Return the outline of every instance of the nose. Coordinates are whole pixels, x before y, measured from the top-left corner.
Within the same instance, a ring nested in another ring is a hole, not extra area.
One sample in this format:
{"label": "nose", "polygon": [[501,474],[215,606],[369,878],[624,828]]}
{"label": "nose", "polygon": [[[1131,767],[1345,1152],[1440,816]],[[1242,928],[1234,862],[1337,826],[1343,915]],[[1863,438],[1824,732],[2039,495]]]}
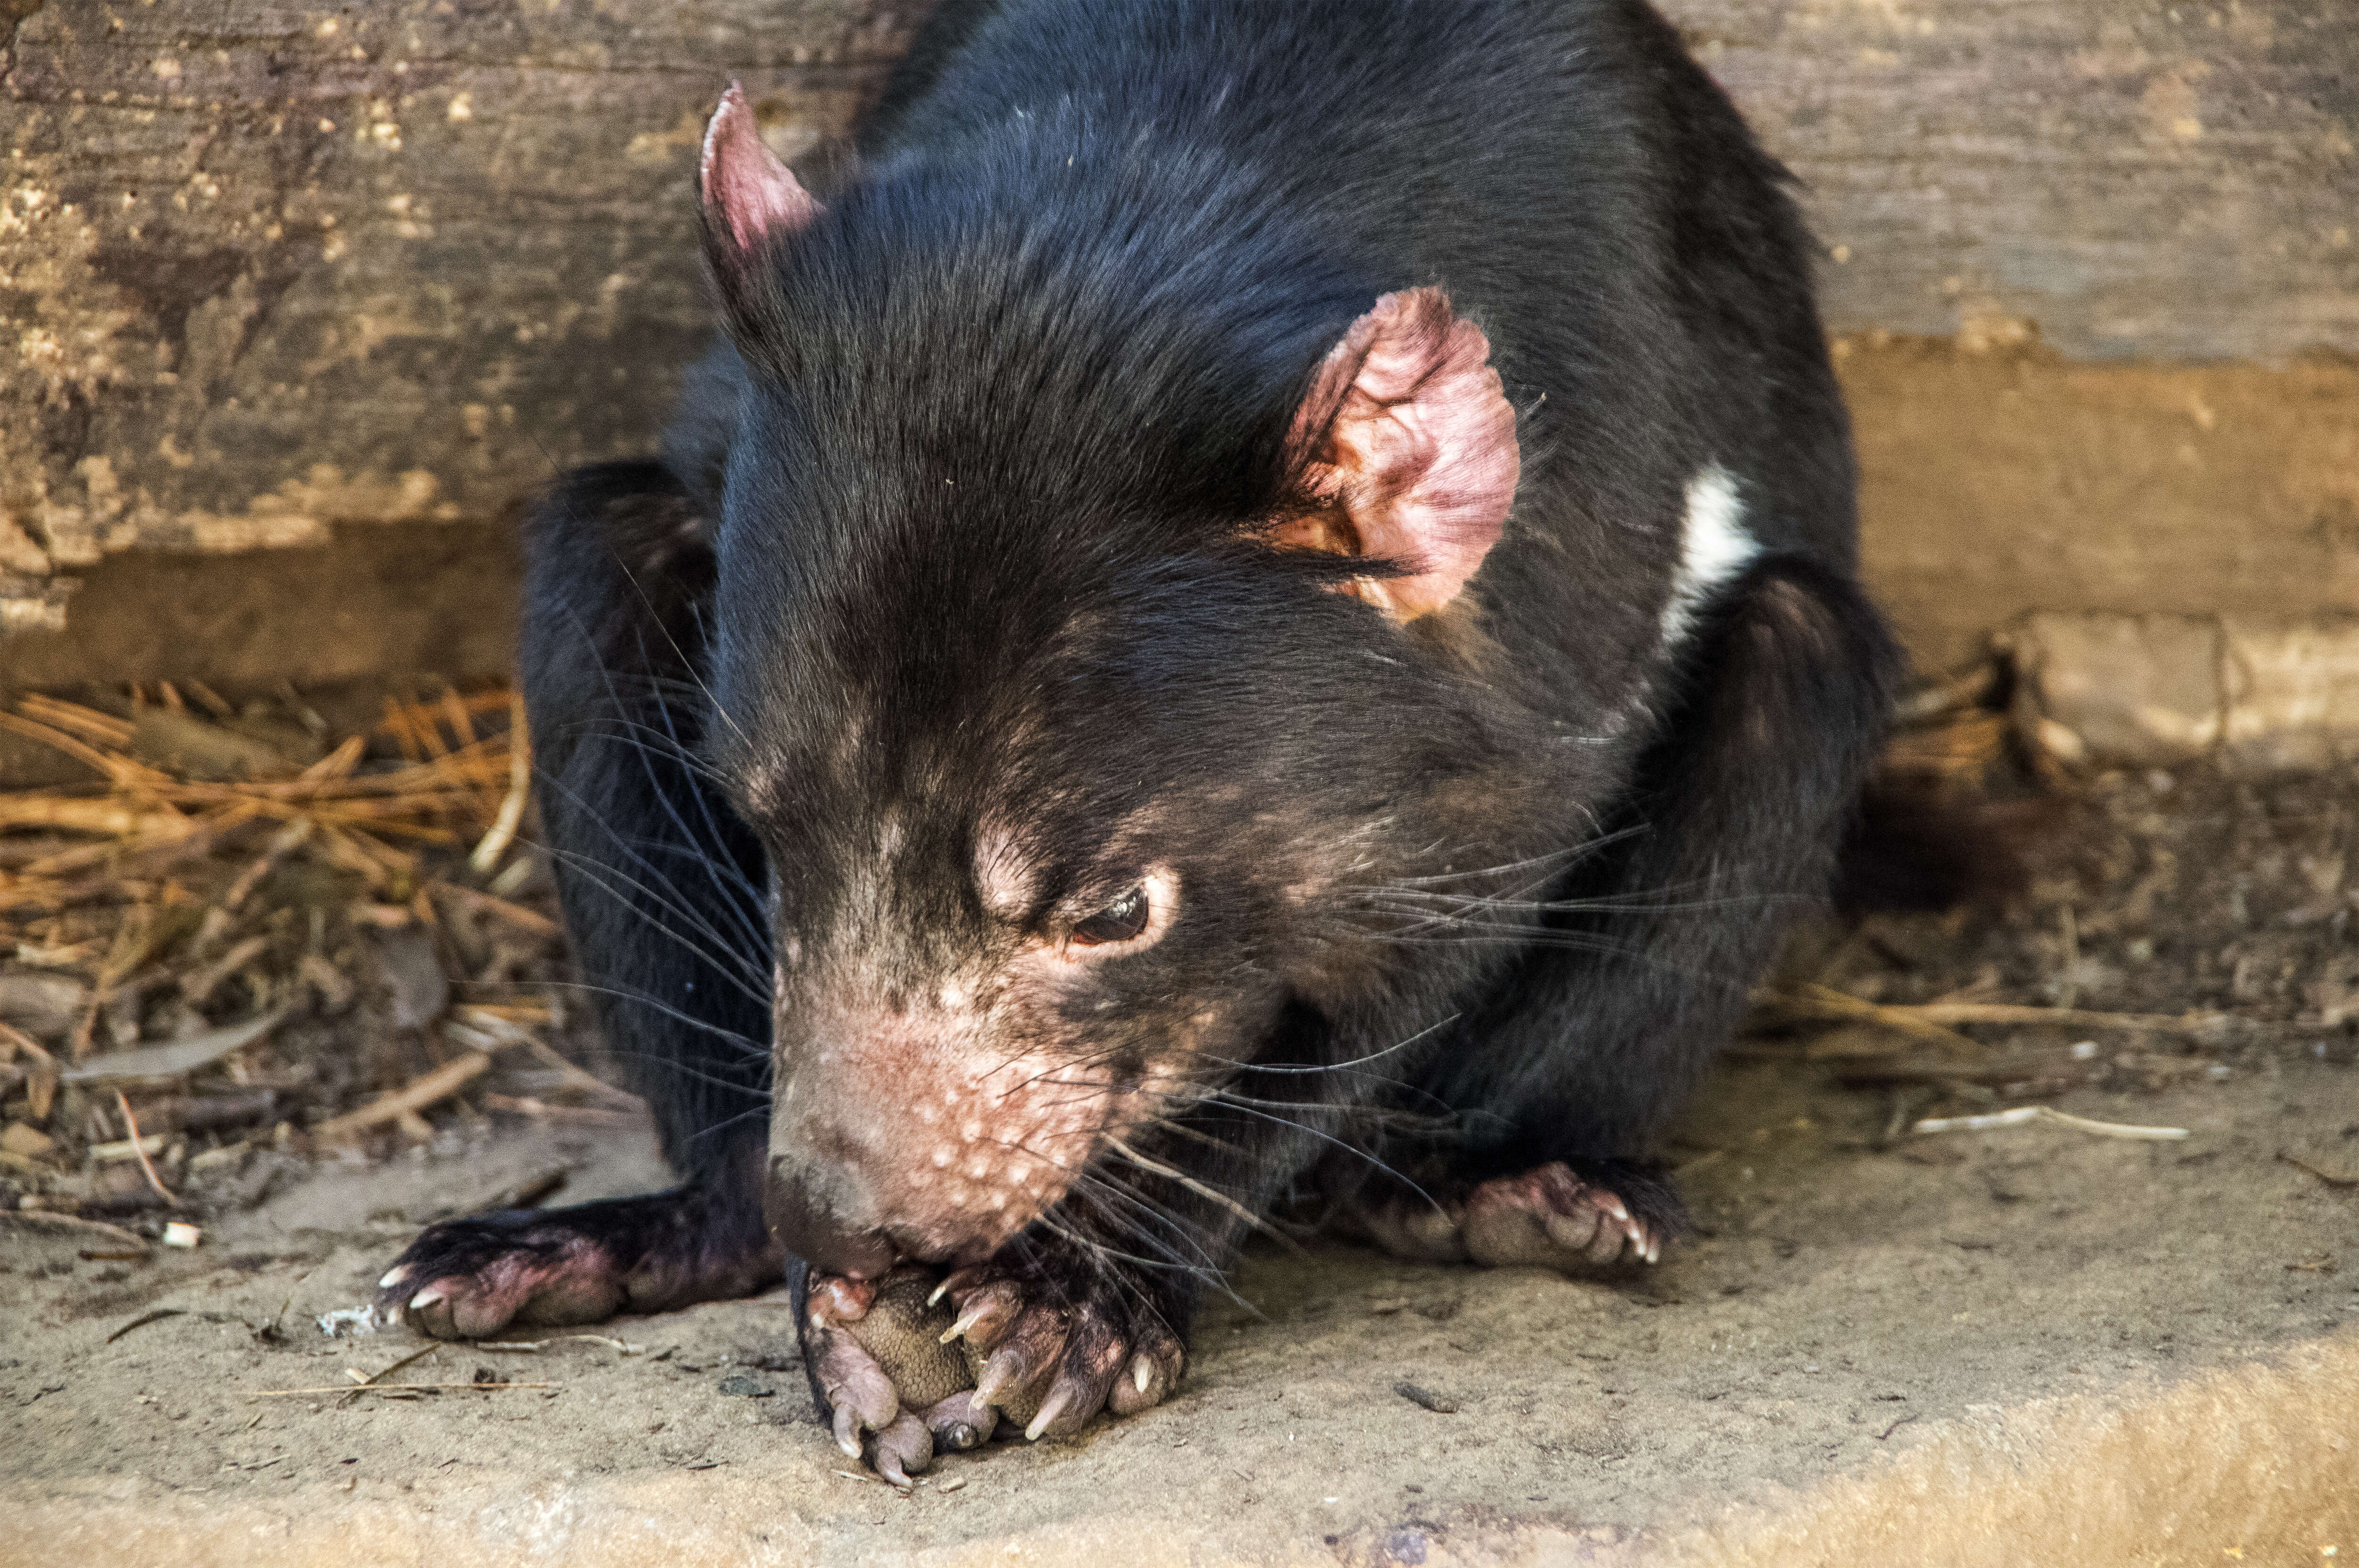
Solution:
{"label": "nose", "polygon": [[841,1180],[830,1180],[819,1171],[774,1159],[765,1194],[765,1213],[771,1233],[788,1251],[823,1271],[857,1279],[878,1278],[891,1269],[897,1257],[896,1247],[880,1230],[847,1221],[845,1211],[858,1212],[866,1206],[844,1202]]}

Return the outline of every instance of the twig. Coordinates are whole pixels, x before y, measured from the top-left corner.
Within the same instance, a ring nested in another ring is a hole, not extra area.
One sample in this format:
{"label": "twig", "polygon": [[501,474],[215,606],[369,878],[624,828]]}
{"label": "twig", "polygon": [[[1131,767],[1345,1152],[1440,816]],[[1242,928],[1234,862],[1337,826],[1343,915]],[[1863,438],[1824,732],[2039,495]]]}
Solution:
{"label": "twig", "polygon": [[2050,1120],[2101,1136],[2140,1141],[2177,1141],[2191,1136],[2188,1129],[2162,1126],[2143,1126],[2108,1122],[2071,1115],[2046,1106],[2028,1106],[1994,1113],[1951,1118],[1927,1119],[1915,1122],[1909,1130],[1916,1134],[1984,1130],[2025,1125],[2040,1120]]}
{"label": "twig", "polygon": [[258,934],[237,944],[211,964],[184,977],[180,988],[183,1000],[191,1007],[201,1007],[223,983],[269,950],[270,937]]}
{"label": "twig", "polygon": [[25,1229],[83,1233],[127,1248],[140,1249],[143,1254],[151,1247],[147,1240],[134,1233],[113,1225],[75,1216],[41,1210],[0,1211],[0,1227],[13,1227]]}
{"label": "twig", "polygon": [[2278,1161],[2301,1171],[2332,1188],[2344,1189],[2359,1187],[2359,1176],[2344,1176],[2332,1173],[2294,1156],[2279,1152],[2275,1157]]}
{"label": "twig", "polygon": [[1923,1010],[1875,1003],[1822,985],[1806,984],[1795,989],[1767,992],[1759,999],[1767,1005],[1802,1018],[1875,1022],[1968,1056],[1983,1054],[1984,1046],[1923,1015]]}
{"label": "twig", "polygon": [[356,1395],[380,1383],[382,1379],[399,1370],[438,1352],[444,1347],[442,1342],[437,1341],[375,1373],[360,1378],[356,1386],[350,1390],[351,1395]]}
{"label": "twig", "polygon": [[2104,1029],[2202,1035],[2234,1021],[2233,1015],[2212,1012],[2179,1015],[2132,1014],[2070,1008],[2052,1008],[2000,1003],[1938,1002],[1895,1010],[1907,1011],[1933,1023],[1982,1023],[2013,1025],[2050,1025],[2076,1029]]}
{"label": "twig", "polygon": [[31,1035],[4,1022],[0,1022],[0,1040],[28,1055],[38,1065],[57,1071],[60,1065],[53,1055]]}
{"label": "twig", "polygon": [[536,1098],[488,1093],[484,1096],[484,1108],[556,1123],[588,1127],[636,1128],[646,1125],[648,1114],[643,1109],[637,1112],[593,1107],[550,1105]]}
{"label": "twig", "polygon": [[478,876],[488,876],[496,867],[515,836],[527,801],[531,777],[531,752],[521,691],[513,696],[509,738],[509,785],[491,827],[478,843],[469,860],[470,869]]}
{"label": "twig", "polygon": [[332,1141],[439,1103],[488,1070],[492,1064],[489,1054],[473,1051],[356,1110],[319,1124],[310,1130],[315,1140]]}
{"label": "twig", "polygon": [[250,1399],[303,1396],[346,1395],[364,1393],[389,1394],[405,1392],[456,1390],[484,1391],[531,1389],[553,1389],[560,1386],[552,1383],[499,1382],[478,1383],[456,1382],[348,1385],[253,1391],[246,1396]]}
{"label": "twig", "polygon": [[300,848],[317,829],[317,825],[311,818],[300,818],[277,834],[264,852],[242,871],[222,896],[215,908],[232,913],[242,905],[264,878],[295,850]]}
{"label": "twig", "polygon": [[27,1078],[27,1108],[35,1122],[46,1120],[63,1075],[61,1065],[50,1053],[30,1035],[5,1022],[0,1022],[0,1040],[30,1058],[35,1065]]}
{"label": "twig", "polygon": [[557,922],[533,910],[490,893],[438,879],[430,884],[430,891],[438,894],[453,897],[473,909],[494,915],[512,925],[537,935],[555,935],[560,929]]}
{"label": "twig", "polygon": [[136,1118],[123,1091],[118,1087],[114,1092],[128,1133],[131,1149],[148,1184],[169,1207],[179,1210],[184,1206],[177,1195],[160,1180],[143,1146]]}
{"label": "twig", "polygon": [[177,1315],[184,1315],[184,1309],[169,1308],[159,1308],[145,1314],[125,1324],[105,1336],[101,1344],[112,1344],[137,1328]]}
{"label": "twig", "polygon": [[2233,1014],[2207,1012],[2169,1015],[2122,1013],[2082,1009],[1981,1002],[1874,1003],[1822,985],[1810,984],[1791,989],[1764,991],[1756,1000],[1765,1005],[1797,1017],[1877,1022],[1927,1038],[1979,1051],[1981,1045],[1942,1026],[1971,1023],[2118,1030],[2204,1036],[2236,1020]]}

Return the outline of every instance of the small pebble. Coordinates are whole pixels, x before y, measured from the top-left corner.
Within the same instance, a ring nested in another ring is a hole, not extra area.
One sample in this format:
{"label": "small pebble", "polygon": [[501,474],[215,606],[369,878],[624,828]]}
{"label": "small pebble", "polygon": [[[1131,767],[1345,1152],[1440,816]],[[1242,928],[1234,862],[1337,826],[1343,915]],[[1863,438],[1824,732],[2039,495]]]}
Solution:
{"label": "small pebble", "polygon": [[968,1485],[964,1476],[953,1476],[936,1483],[935,1489],[945,1493],[957,1491]]}

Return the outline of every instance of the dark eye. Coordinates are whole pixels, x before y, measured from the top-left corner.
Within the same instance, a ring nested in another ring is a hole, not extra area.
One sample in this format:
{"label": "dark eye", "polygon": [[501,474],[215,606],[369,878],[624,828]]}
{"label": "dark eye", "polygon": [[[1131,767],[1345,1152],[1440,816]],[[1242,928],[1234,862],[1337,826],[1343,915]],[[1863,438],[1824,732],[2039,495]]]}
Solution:
{"label": "dark eye", "polygon": [[1071,931],[1071,941],[1077,946],[1093,946],[1126,942],[1137,937],[1146,930],[1151,911],[1145,887],[1135,887],[1096,914],[1078,923]]}

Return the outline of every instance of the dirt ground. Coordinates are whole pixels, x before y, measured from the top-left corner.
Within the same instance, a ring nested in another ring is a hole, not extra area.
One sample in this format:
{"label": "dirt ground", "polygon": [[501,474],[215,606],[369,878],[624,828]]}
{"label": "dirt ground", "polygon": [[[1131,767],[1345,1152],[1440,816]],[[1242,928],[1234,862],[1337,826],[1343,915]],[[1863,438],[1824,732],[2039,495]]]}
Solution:
{"label": "dirt ground", "polygon": [[[1814,982],[1879,1007],[1985,1001],[2075,1010],[2071,1026],[1962,1023],[1948,1043],[1893,1011],[1829,1027],[1773,1007],[1723,1065],[1670,1149],[1701,1231],[1632,1284],[1405,1265],[1339,1245],[1251,1257],[1197,1328],[1188,1380],[1168,1406],[1062,1444],[948,1457],[908,1498],[846,1468],[812,1418],[782,1296],[718,1304],[513,1345],[433,1347],[402,1331],[331,1336],[321,1318],[355,1304],[419,1223],[566,1177],[553,1202],[638,1190],[662,1179],[644,1130],[446,1107],[424,1141],[311,1156],[263,1141],[189,1177],[206,1230],[195,1249],[127,1248],[48,1207],[0,1214],[0,1563],[2330,1563],[2359,1548],[2359,787],[2348,775],[2251,784],[2193,769],[2089,782],[2027,893],[2002,911],[1824,927],[1798,943],[1781,987]],[[2121,1139],[2061,1121],[1919,1134],[1914,1123],[2036,1104],[2185,1138]],[[399,1395],[345,1392],[358,1375],[417,1386]],[[112,1215],[154,1231],[159,1213]]]}

